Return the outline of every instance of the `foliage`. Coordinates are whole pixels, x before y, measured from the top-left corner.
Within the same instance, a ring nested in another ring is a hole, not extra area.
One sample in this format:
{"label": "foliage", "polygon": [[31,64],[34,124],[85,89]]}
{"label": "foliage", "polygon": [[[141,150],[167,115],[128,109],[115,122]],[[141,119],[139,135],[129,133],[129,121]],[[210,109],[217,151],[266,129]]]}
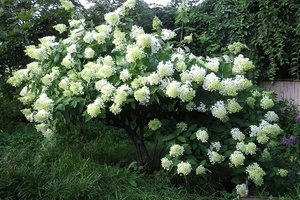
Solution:
{"label": "foliage", "polygon": [[235,42],[241,42],[245,44],[250,48],[247,54],[256,66],[252,73],[251,78],[255,80],[281,78],[290,78],[299,79],[299,36],[299,10],[300,6],[298,1],[281,0],[277,1],[254,0],[248,1],[224,0],[217,1],[211,0],[206,0],[195,6],[191,6],[187,15],[189,20],[185,25],[185,34],[188,35],[192,32],[195,39],[189,46],[196,55],[209,56],[219,55],[227,52],[226,46]]}
{"label": "foliage", "polygon": [[[275,95],[255,85],[244,76],[254,67],[253,63],[242,55],[227,55],[211,58],[198,57],[182,48],[173,49],[168,40],[176,36],[175,32],[162,28],[159,19],[153,21],[154,33],[148,34],[140,27],[133,25],[133,20],[126,15],[135,6],[135,0],[128,0],[121,7],[104,15],[105,23],[95,27],[83,19],[70,20],[68,25],[61,24],[54,27],[61,33],[69,31],[67,38],[58,40],[53,36],[42,37],[38,46],[31,45],[26,47],[26,53],[36,61],[27,64],[27,68],[15,72],[8,82],[15,86],[25,85],[20,93],[20,100],[28,108],[21,110],[29,121],[35,122],[37,130],[50,140],[54,140],[56,134],[64,134],[68,128],[76,134],[77,123],[94,119],[110,125],[124,129],[133,143],[137,154],[137,164],[150,171],[154,169],[156,160],[165,154],[161,161],[162,167],[173,175],[177,174],[186,176],[193,172],[202,177],[209,172],[220,180],[233,183],[232,188],[236,185],[237,196],[247,196],[249,187],[253,188],[263,186],[264,177],[285,177],[288,171],[278,168],[272,160],[272,153],[280,145],[283,131],[278,124],[279,116],[273,111]],[[155,143],[154,153],[149,153],[145,140]],[[192,37],[186,37],[178,43],[182,47],[191,41]],[[229,48],[234,52],[241,48],[240,43],[235,43]],[[184,14],[177,20],[187,24]],[[64,7],[68,10],[74,9],[71,3]],[[226,177],[222,177],[219,171],[226,172]]]}
{"label": "foliage", "polygon": [[[49,143],[43,140],[40,135],[35,132],[34,127],[29,125],[23,126],[13,134],[7,134],[0,131],[0,150],[4,153],[0,155],[0,174],[1,178],[0,187],[0,197],[4,199],[146,199],[199,199],[199,194],[189,193],[184,187],[173,187],[165,173],[158,173],[150,176],[142,174],[140,172],[134,163],[119,167],[117,162],[114,166],[106,165],[101,158],[103,154],[97,150],[99,163],[91,157],[84,155],[85,149],[90,145],[87,140],[80,149],[78,143],[67,143],[61,138],[54,143]],[[122,151],[119,147],[125,139],[114,140],[113,138],[109,139],[110,135],[116,136],[121,134],[109,132],[107,135],[108,127],[96,127],[89,123],[86,128],[90,132],[84,134],[93,134],[93,129],[98,129],[98,136],[95,141],[104,149],[109,145],[115,148],[114,151]],[[216,197],[212,195],[207,195],[200,198],[203,199],[225,199]],[[127,154],[126,157],[130,157],[130,145],[127,150],[122,150]],[[114,153],[109,152],[105,156],[117,157]],[[101,141],[101,137],[108,141],[105,145]]]}

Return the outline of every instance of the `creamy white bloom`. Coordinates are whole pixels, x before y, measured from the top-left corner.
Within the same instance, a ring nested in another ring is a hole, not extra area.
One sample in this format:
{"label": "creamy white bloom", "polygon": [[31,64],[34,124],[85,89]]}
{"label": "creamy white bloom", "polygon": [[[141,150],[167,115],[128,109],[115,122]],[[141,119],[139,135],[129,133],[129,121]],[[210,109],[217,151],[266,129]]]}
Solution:
{"label": "creamy white bloom", "polygon": [[242,133],[239,129],[240,128],[232,128],[230,132],[232,136],[232,138],[238,141],[243,141],[245,138],[245,134]]}
{"label": "creamy white bloom", "polygon": [[96,117],[101,113],[101,109],[104,108],[104,103],[101,98],[98,97],[95,101],[87,106],[87,113],[92,117]]}
{"label": "creamy white bloom", "polygon": [[266,174],[262,168],[255,162],[256,163],[254,163],[250,165],[246,168],[246,173],[248,174],[248,178],[254,182],[256,184],[254,185],[261,186],[263,183],[263,176],[266,175]]}
{"label": "creamy white bloom", "polygon": [[83,88],[84,89],[81,82],[72,82],[71,81],[69,90],[75,95],[80,95],[84,94]]}
{"label": "creamy white bloom", "polygon": [[169,153],[169,155],[173,157],[177,157],[181,155],[183,155],[184,151],[184,147],[177,144],[175,144],[171,146]]}
{"label": "creamy white bloom", "polygon": [[175,98],[179,96],[180,94],[180,89],[181,83],[177,81],[174,81],[170,82],[167,86],[166,90],[166,94],[168,97]]}
{"label": "creamy white bloom", "polygon": [[282,177],[286,177],[288,173],[288,171],[284,169],[278,169],[276,173],[276,175],[278,175]]}
{"label": "creamy white bloom", "polygon": [[29,78],[28,75],[29,70],[27,69],[21,69],[13,73],[13,76],[9,78],[7,82],[13,86],[15,86],[16,87],[21,85],[23,81],[27,80]]}
{"label": "creamy white bloom", "polygon": [[185,162],[181,161],[177,166],[177,173],[180,175],[184,175],[184,176],[188,175],[191,171],[192,169],[191,164],[189,162]]}
{"label": "creamy white bloom", "polygon": [[161,36],[162,40],[169,40],[175,37],[176,35],[176,33],[175,32],[168,29],[162,29],[161,35],[162,34]]}
{"label": "creamy white bloom", "polygon": [[134,96],[137,101],[142,105],[146,105],[149,102],[150,98],[150,91],[148,87],[146,86],[143,87],[138,90],[134,92]]}
{"label": "creamy white bloom", "polygon": [[166,61],[168,62],[163,63],[165,62],[160,62],[157,67],[157,72],[159,76],[164,77],[168,76],[172,76],[174,72],[174,67],[172,62],[170,61]]}
{"label": "creamy white bloom", "polygon": [[249,58],[244,58],[244,56],[240,54],[239,56],[234,59],[234,64],[232,68],[232,73],[235,74],[245,74],[245,72],[253,68],[254,68],[253,62],[248,59]]}
{"label": "creamy white bloom", "polygon": [[111,12],[104,15],[104,17],[105,21],[110,25],[115,26],[119,24],[120,20],[119,14],[116,12]]}
{"label": "creamy white bloom", "polygon": [[226,107],[229,114],[230,112],[230,114],[239,112],[242,108],[238,102],[237,103],[236,99],[228,99],[227,102],[227,107]]}
{"label": "creamy white bloom", "polygon": [[71,44],[71,45],[67,47],[67,52],[70,54],[76,52],[77,52],[76,44]]}
{"label": "creamy white bloom", "polygon": [[65,66],[66,68],[70,69],[74,62],[73,58],[72,58],[70,53],[68,53],[63,59],[61,63],[61,65]]}
{"label": "creamy white bloom", "polygon": [[40,123],[42,123],[49,119],[52,119],[52,114],[50,112],[43,109],[39,110],[38,111],[35,115],[34,113],[34,121]]}
{"label": "creamy white bloom", "polygon": [[147,83],[149,83],[151,85],[158,85],[160,83],[161,79],[161,78],[158,74],[154,72],[155,73],[151,73],[147,78]]}
{"label": "creamy white bloom", "polygon": [[87,58],[93,58],[95,54],[95,51],[91,48],[89,47],[85,49],[84,53],[84,57]]}
{"label": "creamy white bloom", "polygon": [[241,151],[234,151],[233,154],[231,154],[229,158],[230,162],[230,165],[236,167],[238,167],[244,165],[244,163],[245,157]]}
{"label": "creamy white bloom", "polygon": [[212,142],[210,146],[210,150],[215,150],[216,152],[220,151],[221,147],[221,143],[219,142]]}
{"label": "creamy white bloom", "polygon": [[268,97],[270,96],[264,95],[260,102],[260,104],[261,108],[265,109],[265,110],[270,108],[274,106],[274,104],[273,100]]}
{"label": "creamy white bloom", "polygon": [[21,111],[25,117],[28,121],[33,122],[34,118],[34,115],[32,111],[30,110],[32,109],[22,109]]}
{"label": "creamy white bloom", "polygon": [[265,120],[267,120],[269,122],[277,122],[279,119],[278,115],[273,111],[268,111],[264,116]]}
{"label": "creamy white bloom", "polygon": [[239,197],[246,197],[248,195],[249,191],[247,186],[244,182],[244,184],[240,184],[236,186],[236,192]]}
{"label": "creamy white bloom", "polygon": [[145,57],[145,53],[139,46],[133,45],[128,45],[127,48],[127,53],[125,57],[126,61],[130,63],[136,62],[138,60],[143,59],[141,58]]}
{"label": "creamy white bloom", "polygon": [[114,103],[109,107],[110,112],[111,112],[115,115],[119,114],[122,110],[121,107],[121,105]]}
{"label": "creamy white bloom", "polygon": [[135,39],[140,35],[141,35],[145,34],[144,30],[142,30],[144,29],[138,26],[135,25],[133,26],[132,27],[130,35],[131,38]]}
{"label": "creamy white bloom", "polygon": [[67,30],[67,26],[64,24],[56,24],[58,25],[54,25],[53,28],[61,34]]}
{"label": "creamy white bloom", "polygon": [[173,164],[173,162],[167,158],[165,157],[161,159],[161,164],[164,169],[168,171],[169,169],[170,171],[170,169]]}
{"label": "creamy white bloom", "polygon": [[69,89],[70,83],[70,82],[69,78],[65,77],[64,78],[63,77],[59,83],[59,86],[60,88],[65,90]]}
{"label": "creamy white bloom", "polygon": [[227,79],[223,79],[220,83],[219,93],[224,96],[235,96],[239,93],[237,93],[238,87],[235,82],[232,78],[225,78]]}
{"label": "creamy white bloom", "polygon": [[205,69],[200,67],[196,65],[193,65],[191,68],[190,73],[193,79],[193,81],[199,84],[200,83],[204,80],[206,74],[206,70]]}
{"label": "creamy white bloom", "polygon": [[208,142],[209,136],[207,132],[208,131],[202,130],[198,130],[196,133],[196,135],[197,139],[204,143]]}
{"label": "creamy white bloom", "polygon": [[36,110],[42,110],[42,109],[46,111],[52,111],[52,110],[54,106],[54,101],[47,96],[47,94],[43,93],[41,94],[40,94],[39,98],[34,102],[33,107]]}
{"label": "creamy white bloom", "polygon": [[205,67],[214,72],[218,72],[220,63],[218,58],[208,58],[205,60],[209,61],[205,63]]}
{"label": "creamy white bloom", "polygon": [[208,154],[207,154],[212,165],[214,165],[214,164],[223,162],[225,158],[220,154],[214,151],[208,150]]}
{"label": "creamy white bloom", "polygon": [[104,78],[108,78],[112,76],[115,72],[115,68],[109,65],[101,65],[97,72],[96,72],[95,76],[100,79]]}
{"label": "creamy white bloom", "polygon": [[180,86],[179,93],[179,97],[183,103],[184,102],[191,101],[196,95],[196,93],[189,85],[185,84],[184,84]]}
{"label": "creamy white bloom", "polygon": [[130,79],[131,79],[132,76],[128,69],[123,69],[120,73],[120,80],[122,80],[124,82]]}
{"label": "creamy white bloom", "polygon": [[215,75],[217,74],[214,74],[213,72],[205,76],[203,84],[203,89],[207,90],[208,91],[215,91],[219,89],[220,87],[220,78]]}
{"label": "creamy white bloom", "polygon": [[87,32],[83,38],[83,41],[89,44],[91,44],[94,40],[94,38],[95,32]]}
{"label": "creamy white bloom", "polygon": [[212,109],[210,109],[213,116],[219,119],[224,122],[226,122],[228,120],[227,111],[225,105],[223,101],[218,101],[210,108]]}

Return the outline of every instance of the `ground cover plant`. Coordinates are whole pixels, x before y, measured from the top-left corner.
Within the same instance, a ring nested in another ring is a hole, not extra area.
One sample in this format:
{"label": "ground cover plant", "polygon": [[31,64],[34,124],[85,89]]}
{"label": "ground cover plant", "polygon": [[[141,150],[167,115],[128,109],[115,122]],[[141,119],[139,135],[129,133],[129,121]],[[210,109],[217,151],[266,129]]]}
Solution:
{"label": "ground cover plant", "polygon": [[[158,17],[153,20],[153,33],[147,33],[140,27],[134,25],[133,20],[126,16],[134,8],[135,0],[128,0],[116,10],[105,14],[105,23],[96,26],[82,19],[70,19],[69,24],[57,24],[54,28],[61,33],[68,32],[68,37],[58,40],[52,36],[41,38],[38,46],[26,46],[26,54],[35,60],[28,64],[26,69],[17,70],[8,82],[14,86],[23,86],[19,100],[27,107],[21,111],[28,120],[35,123],[35,128],[51,141],[68,130],[73,130],[77,123],[86,120],[122,128],[134,145],[137,163],[150,173],[154,171],[158,160],[162,167],[172,175],[188,176],[192,174],[200,176],[210,176],[215,180],[226,183],[234,183],[227,188],[237,196],[248,196],[249,190],[263,189],[264,179],[285,178],[289,172],[283,167],[286,160],[282,158],[281,162],[276,162],[271,158],[280,148],[284,133],[278,124],[279,116],[274,110],[275,95],[253,84],[247,77],[247,71],[255,67],[249,59],[238,53],[240,43],[235,43],[228,48],[233,53],[212,58],[197,56],[185,50],[184,44],[192,42],[192,35],[183,36],[176,49],[170,41],[176,35],[172,30],[164,29]],[[62,6],[67,10],[74,10],[72,2],[62,0]],[[153,143],[150,153],[146,140]]]}

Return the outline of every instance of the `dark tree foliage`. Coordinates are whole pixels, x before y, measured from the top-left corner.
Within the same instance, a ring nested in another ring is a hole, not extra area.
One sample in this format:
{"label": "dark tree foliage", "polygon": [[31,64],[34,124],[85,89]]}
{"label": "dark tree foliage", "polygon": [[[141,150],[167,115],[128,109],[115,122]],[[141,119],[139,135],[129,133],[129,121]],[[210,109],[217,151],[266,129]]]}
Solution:
{"label": "dark tree foliage", "polygon": [[[227,45],[238,41],[244,43],[249,47],[249,51],[243,53],[252,59],[257,67],[252,74],[252,79],[255,80],[282,78],[288,78],[299,79],[300,77],[300,16],[300,0],[280,0],[276,1],[268,0],[206,0],[199,4],[191,4],[188,15],[189,21],[184,26],[185,36],[193,32],[194,40],[189,47],[195,54],[206,56],[214,56],[227,52]],[[175,7],[179,1],[173,0],[173,4]]]}

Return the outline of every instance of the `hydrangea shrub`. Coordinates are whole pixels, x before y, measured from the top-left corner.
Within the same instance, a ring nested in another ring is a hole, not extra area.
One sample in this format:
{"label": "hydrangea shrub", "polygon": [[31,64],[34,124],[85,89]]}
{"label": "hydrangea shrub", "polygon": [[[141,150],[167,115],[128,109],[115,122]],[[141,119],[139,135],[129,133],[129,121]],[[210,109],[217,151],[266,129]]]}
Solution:
{"label": "hydrangea shrub", "polygon": [[[82,19],[71,19],[68,25],[60,24],[53,27],[60,33],[68,32],[68,37],[59,40],[53,36],[41,38],[38,46],[26,46],[26,54],[35,60],[25,68],[15,72],[8,82],[17,87],[22,86],[19,100],[27,107],[21,111],[29,121],[36,123],[36,129],[46,137],[51,138],[58,134],[63,134],[60,130],[61,126],[76,118],[84,117],[85,120],[96,119],[108,124],[123,128],[135,145],[138,164],[146,166],[152,160],[144,142],[145,138],[162,143],[166,148],[166,155],[160,157],[162,168],[173,173],[185,176],[192,174],[203,175],[213,172],[220,167],[227,169],[236,184],[236,192],[240,197],[248,194],[248,181],[257,186],[261,186],[266,175],[272,173],[281,176],[286,176],[286,171],[266,165],[272,158],[271,151],[278,145],[283,132],[277,123],[279,117],[272,109],[274,105],[274,95],[253,84],[247,78],[247,72],[255,67],[251,61],[242,55],[232,56],[226,55],[214,58],[197,56],[180,48],[174,48],[169,41],[177,35],[172,31],[162,28],[161,23],[157,17],[153,20],[154,33],[147,33],[140,27],[134,25],[125,15],[134,8],[135,0],[129,0],[116,10],[105,15],[105,23],[94,27],[89,25]],[[73,5],[67,1],[62,1],[66,10],[74,9]],[[233,45],[229,47],[236,52]]]}

